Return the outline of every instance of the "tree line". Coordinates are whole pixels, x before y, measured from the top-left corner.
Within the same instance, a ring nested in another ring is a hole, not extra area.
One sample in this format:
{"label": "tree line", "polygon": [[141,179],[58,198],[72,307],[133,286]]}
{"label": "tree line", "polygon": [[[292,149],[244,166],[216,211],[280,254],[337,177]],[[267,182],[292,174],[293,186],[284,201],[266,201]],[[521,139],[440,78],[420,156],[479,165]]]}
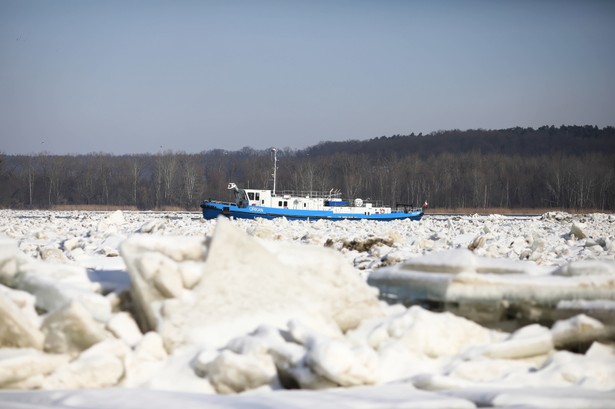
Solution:
{"label": "tree line", "polygon": [[[419,204],[426,200],[435,208],[546,208],[615,210],[615,128],[587,126],[538,127],[499,130],[440,131],[425,135],[397,135],[361,141],[326,142],[301,150],[283,149],[278,151],[277,190],[328,191],[333,188],[341,189],[347,197],[382,201],[386,204]],[[201,201],[207,198],[229,200],[228,181],[250,188],[272,188],[272,155],[270,150],[257,150],[247,147],[238,151],[212,150],[196,153],[164,151],[155,154],[123,155],[92,153],[85,155],[51,155],[44,153],[29,155],[0,155],[0,208],[52,208],[58,205],[96,205],[146,209],[182,208],[196,211]]]}

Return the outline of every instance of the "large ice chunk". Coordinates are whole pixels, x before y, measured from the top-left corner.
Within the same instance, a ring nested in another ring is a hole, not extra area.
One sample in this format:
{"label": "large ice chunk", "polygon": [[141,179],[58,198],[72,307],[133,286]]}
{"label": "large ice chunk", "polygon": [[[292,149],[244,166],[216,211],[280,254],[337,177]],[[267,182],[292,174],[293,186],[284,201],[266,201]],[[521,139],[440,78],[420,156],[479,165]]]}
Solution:
{"label": "large ice chunk", "polygon": [[[120,250],[130,274],[132,283],[131,292],[136,305],[136,318],[142,328],[155,330],[160,320],[160,308],[162,301],[182,291],[181,267],[186,263],[192,271],[196,261],[202,265],[205,257],[205,244],[203,239],[184,237],[165,237],[145,235],[135,235],[121,244]],[[189,286],[196,286],[195,280],[190,280]]]}
{"label": "large ice chunk", "polygon": [[[163,367],[168,356],[164,348],[162,339],[156,332],[148,332],[140,338],[139,343],[134,348],[134,354],[129,354],[125,362],[125,373],[122,379],[122,386],[127,387],[138,387],[142,386],[156,376]],[[178,379],[174,382],[181,382]]]}
{"label": "large ice chunk", "polygon": [[4,236],[0,236],[0,283],[7,285],[11,285],[14,277],[18,271],[18,255],[20,252],[18,251],[17,242]]}
{"label": "large ice chunk", "polygon": [[[289,320],[297,318],[320,333],[336,336],[358,324],[361,319],[382,314],[375,290],[366,285],[344,259],[332,250],[298,245],[295,249],[285,248],[284,253],[293,257],[285,258],[238,229],[227,219],[219,218],[205,256],[205,243],[199,239],[134,236],[122,244],[121,250],[132,279],[134,296],[142,323],[147,328],[156,329],[162,335],[167,349],[172,350],[182,345],[221,346],[233,338],[250,332],[261,324],[269,324],[283,329]],[[199,263],[202,275],[191,291],[187,291],[181,272],[189,261],[191,276],[195,275],[195,261]]]}
{"label": "large ice chunk", "polygon": [[36,296],[36,306],[46,311],[51,312],[73,301],[79,301],[97,321],[105,323],[111,316],[111,305],[108,299],[97,292],[98,286],[90,281],[85,268],[79,266],[32,261],[20,267],[18,282],[19,288]]}
{"label": "large ice chunk", "polygon": [[599,339],[607,338],[614,335],[613,329],[608,328],[604,324],[597,320],[584,314],[580,314],[569,319],[561,321],[557,321],[551,330],[554,344],[559,347],[564,347],[572,345],[577,345]]}
{"label": "large ice chunk", "polygon": [[472,272],[476,271],[476,258],[471,251],[461,249],[442,252],[431,253],[422,257],[407,259],[400,267],[405,270],[409,270],[427,272],[452,273],[467,272]]}
{"label": "large ice chunk", "polygon": [[9,297],[4,293],[0,292],[0,347],[32,347],[38,349],[42,349],[44,337],[42,333]]}
{"label": "large ice chunk", "polygon": [[29,348],[21,348],[17,349],[9,348],[2,348],[0,351],[0,388],[34,388],[39,386],[44,376],[52,372],[57,368],[69,361],[69,355],[47,354],[35,349]]}
{"label": "large ice chunk", "polygon": [[124,340],[128,346],[134,347],[142,341],[143,336],[135,321],[129,313],[125,312],[119,312],[112,317],[107,324],[107,329],[118,338]]}
{"label": "large ice chunk", "polygon": [[514,359],[525,358],[547,354],[553,350],[553,340],[549,329],[538,324],[534,324],[529,326],[521,328],[514,333],[506,340],[488,345],[485,349],[485,355],[492,358],[509,359]]}
{"label": "large ice chunk", "polygon": [[32,326],[38,328],[41,320],[37,313],[35,306],[36,300],[34,296],[27,292],[10,288],[0,284],[0,294],[3,294],[19,308],[22,314],[22,319],[28,320]]}
{"label": "large ice chunk", "polygon": [[61,367],[43,381],[42,386],[43,389],[67,389],[108,387],[113,386],[119,383],[125,372],[125,364],[126,356],[131,353],[130,349],[123,341],[115,339],[110,339],[94,345],[80,354],[77,359],[68,364]]}
{"label": "large ice chunk", "polygon": [[277,376],[276,369],[272,357],[264,354],[259,356],[247,354],[239,354],[229,350],[223,350],[208,367],[208,379],[219,393],[236,393],[255,388],[272,383]]}
{"label": "large ice chunk", "polygon": [[79,302],[71,302],[49,314],[44,320],[42,325],[42,329],[45,334],[45,350],[49,352],[60,353],[78,353],[88,348],[105,339],[107,335],[101,325],[95,321],[84,307]]}
{"label": "large ice chunk", "polygon": [[554,320],[562,318],[555,315],[554,310],[558,303],[565,301],[615,300],[615,262],[608,260],[591,260],[575,261],[558,268],[539,266],[527,261],[499,260],[475,256],[467,250],[449,250],[411,259],[398,266],[386,267],[372,272],[367,282],[379,288],[384,297],[405,304],[425,302],[439,302],[459,313],[467,314],[474,319],[481,320],[480,314],[497,322],[501,316],[517,316],[534,321],[539,319]]}

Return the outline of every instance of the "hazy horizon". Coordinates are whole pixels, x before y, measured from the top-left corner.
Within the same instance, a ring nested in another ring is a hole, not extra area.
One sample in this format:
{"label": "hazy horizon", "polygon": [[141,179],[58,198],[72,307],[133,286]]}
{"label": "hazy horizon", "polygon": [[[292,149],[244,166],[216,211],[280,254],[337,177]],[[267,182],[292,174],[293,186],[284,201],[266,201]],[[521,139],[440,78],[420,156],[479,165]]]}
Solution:
{"label": "hazy horizon", "polygon": [[300,149],[325,141],[336,141],[456,129],[488,129],[572,125],[614,126],[615,112],[615,52],[615,2],[603,1],[386,1],[382,2],[360,1],[156,1],[0,0],[0,151],[9,154],[74,154],[105,152],[113,154],[154,153],[163,150],[198,152],[214,149],[237,150],[247,146],[258,150],[272,147]]}

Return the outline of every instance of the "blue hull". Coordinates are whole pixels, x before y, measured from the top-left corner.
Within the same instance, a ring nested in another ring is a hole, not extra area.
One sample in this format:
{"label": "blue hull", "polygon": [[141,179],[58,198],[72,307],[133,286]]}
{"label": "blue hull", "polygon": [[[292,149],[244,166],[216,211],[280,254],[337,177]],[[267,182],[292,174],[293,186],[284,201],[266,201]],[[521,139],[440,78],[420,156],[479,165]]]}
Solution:
{"label": "blue hull", "polygon": [[226,203],[205,201],[201,203],[204,219],[214,219],[221,215],[243,219],[254,219],[258,218],[273,219],[283,217],[289,220],[306,220],[310,221],[323,219],[332,220],[372,220],[383,221],[402,220],[406,219],[411,220],[420,220],[423,215],[423,211],[395,211],[390,213],[380,214],[374,214],[338,213],[326,210],[304,210],[286,209],[257,206],[250,206],[241,208],[231,203]]}

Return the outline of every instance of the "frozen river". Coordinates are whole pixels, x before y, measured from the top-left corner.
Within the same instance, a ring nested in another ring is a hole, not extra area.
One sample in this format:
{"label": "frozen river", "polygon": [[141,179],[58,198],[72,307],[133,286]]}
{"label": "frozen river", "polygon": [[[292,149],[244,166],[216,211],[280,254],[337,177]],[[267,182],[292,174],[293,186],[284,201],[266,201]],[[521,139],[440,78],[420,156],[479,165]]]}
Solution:
{"label": "frozen river", "polygon": [[2,407],[164,407],[179,405],[191,407],[443,407],[511,406],[538,407],[611,407],[615,399],[615,352],[613,348],[615,303],[615,216],[610,214],[574,215],[556,212],[537,216],[426,215],[420,222],[332,222],[205,220],[196,212],[65,212],[0,210],[0,382]]}

